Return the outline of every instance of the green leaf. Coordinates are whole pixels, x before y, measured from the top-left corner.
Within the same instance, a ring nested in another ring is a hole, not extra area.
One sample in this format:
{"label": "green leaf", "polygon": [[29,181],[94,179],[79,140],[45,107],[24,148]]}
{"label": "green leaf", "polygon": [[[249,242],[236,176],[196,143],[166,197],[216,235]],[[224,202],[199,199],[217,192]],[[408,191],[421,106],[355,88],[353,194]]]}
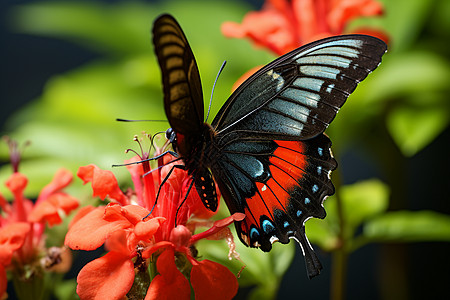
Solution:
{"label": "green leaf", "polygon": [[[359,182],[354,184],[343,186],[337,191],[339,198],[342,203],[342,213],[344,220],[344,237],[350,242],[357,228],[363,222],[383,212],[387,209],[389,198],[389,187],[377,179],[372,179]],[[306,221],[306,232],[310,241],[320,246],[324,251],[331,251],[340,246],[339,237],[339,222],[337,206],[338,197],[332,196],[327,199],[324,204],[328,216],[324,220],[314,219]]]}
{"label": "green leaf", "polygon": [[383,212],[387,209],[389,201],[389,189],[387,185],[376,179],[361,181],[351,185],[342,186],[338,192],[342,200],[343,208],[343,214],[345,219],[345,223],[351,233],[364,221]]}
{"label": "green leaf", "polygon": [[415,212],[409,211],[396,211],[387,213],[371,220],[364,225],[363,234],[369,241],[382,242],[412,242],[435,241],[450,241],[450,216],[432,211],[419,211]]}
{"label": "green leaf", "polygon": [[[422,51],[410,51],[403,53],[389,53],[383,57],[383,62],[377,70],[361,83],[340,111],[338,116],[327,131],[333,138],[335,146],[349,144],[359,138],[364,140],[368,135],[385,134],[379,128],[385,120],[388,131],[399,148],[406,157],[416,154],[437,137],[448,125],[450,118],[450,106],[448,99],[450,76],[450,65],[446,59],[430,52]],[[377,140],[376,136],[372,139]]]}
{"label": "green leaf", "polygon": [[74,279],[68,280],[64,280],[53,285],[53,290],[55,295],[57,299],[62,300],[75,300],[79,299],[79,298],[76,293],[77,281],[76,283],[75,277]]}
{"label": "green leaf", "polygon": [[333,205],[327,205],[328,202],[333,201],[331,197],[327,199],[325,204],[325,208],[327,212],[327,216],[325,220],[317,219],[313,218],[309,220],[305,223],[305,231],[308,238],[310,242],[319,246],[322,250],[327,251],[331,251],[335,249],[339,246],[338,229],[338,223],[328,219],[330,218],[336,217],[336,211],[329,208]]}
{"label": "green leaf", "polygon": [[[430,143],[448,126],[450,119],[450,110],[440,105],[430,106],[432,105],[424,105],[420,107],[406,106],[401,106],[394,108],[388,116],[387,121],[387,127],[397,145],[405,156],[413,156]],[[440,95],[427,94],[429,95],[422,95],[421,100],[430,103],[436,102],[434,98]]]}

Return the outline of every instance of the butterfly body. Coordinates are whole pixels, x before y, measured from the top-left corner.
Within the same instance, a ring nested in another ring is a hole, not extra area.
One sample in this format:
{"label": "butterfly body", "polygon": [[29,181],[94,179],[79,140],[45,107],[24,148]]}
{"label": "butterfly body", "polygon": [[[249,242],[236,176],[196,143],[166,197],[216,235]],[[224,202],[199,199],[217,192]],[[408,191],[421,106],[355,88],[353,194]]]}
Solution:
{"label": "butterfly body", "polygon": [[153,31],[155,50],[162,72],[165,111],[171,127],[166,134],[184,163],[184,167],[192,177],[196,189],[205,206],[212,211],[217,210],[217,195],[215,189],[215,180],[231,213],[240,212],[246,215],[245,219],[235,224],[239,239],[248,246],[270,251],[274,242],[288,243],[290,239],[295,239],[300,245],[304,254],[309,277],[317,276],[322,267],[305,234],[304,224],[310,218],[324,218],[326,214],[323,205],[324,199],[335,192],[329,175],[338,166],[331,152],[331,141],[323,132],[334,118],[339,109],[360,81],[378,66],[387,46],[376,38],[360,35],[339,36],[317,41],[294,50],[273,61],[255,73],[236,89],[222,107],[210,126],[203,121],[204,108],[200,76],[193,53],[181,28],[171,15],[162,15],[155,21]]}

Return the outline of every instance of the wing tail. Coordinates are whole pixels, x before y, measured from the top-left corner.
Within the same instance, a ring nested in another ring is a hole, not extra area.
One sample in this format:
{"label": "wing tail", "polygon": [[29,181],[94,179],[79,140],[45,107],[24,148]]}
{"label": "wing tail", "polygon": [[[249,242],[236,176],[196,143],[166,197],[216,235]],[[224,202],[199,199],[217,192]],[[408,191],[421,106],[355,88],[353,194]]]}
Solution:
{"label": "wing tail", "polygon": [[291,238],[295,239],[299,244],[302,250],[304,257],[308,276],[310,279],[320,274],[321,270],[322,270],[322,266],[317,256],[308,240],[306,236],[304,227],[301,227]]}

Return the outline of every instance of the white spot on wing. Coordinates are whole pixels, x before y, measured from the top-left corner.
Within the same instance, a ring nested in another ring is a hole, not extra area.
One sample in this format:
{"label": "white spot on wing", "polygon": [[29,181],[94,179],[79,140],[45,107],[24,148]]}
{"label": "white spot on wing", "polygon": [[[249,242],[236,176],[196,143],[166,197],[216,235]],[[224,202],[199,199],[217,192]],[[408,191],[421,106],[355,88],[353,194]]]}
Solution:
{"label": "white spot on wing", "polygon": [[284,85],[284,81],[283,77],[279,74],[273,71],[273,68],[266,73],[268,76],[273,78],[277,83],[276,91],[279,91]]}
{"label": "white spot on wing", "polygon": [[299,77],[301,78],[297,78],[293,83],[293,85],[298,87],[308,89],[314,91],[320,91],[321,88],[324,82],[324,81],[319,79],[306,77]]}
{"label": "white spot on wing", "polygon": [[326,90],[326,92],[331,93],[335,85],[336,84],[329,84]]}
{"label": "white spot on wing", "polygon": [[269,240],[272,245],[275,241],[276,242],[280,240],[275,236],[272,236]]}

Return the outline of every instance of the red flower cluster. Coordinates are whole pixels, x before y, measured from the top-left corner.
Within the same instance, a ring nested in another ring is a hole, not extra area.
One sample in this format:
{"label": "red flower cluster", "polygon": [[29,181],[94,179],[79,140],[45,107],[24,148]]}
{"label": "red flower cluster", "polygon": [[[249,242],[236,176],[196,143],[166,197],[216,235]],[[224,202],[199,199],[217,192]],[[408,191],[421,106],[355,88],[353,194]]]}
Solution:
{"label": "red flower cluster", "polygon": [[[39,266],[36,262],[45,250],[44,247],[43,235],[46,221],[51,226],[62,222],[61,216],[67,214],[74,209],[78,207],[78,200],[64,192],[63,189],[69,185],[72,180],[72,175],[68,170],[61,169],[55,175],[51,183],[43,188],[35,204],[31,200],[24,198],[24,191],[29,181],[26,176],[18,172],[13,173],[6,183],[7,187],[15,197],[11,205],[1,194],[0,196],[0,206],[3,212],[0,216],[0,298],[5,294],[7,285],[6,269],[14,269],[18,273],[22,272],[17,268],[22,268],[26,265]],[[30,272],[32,274],[39,272]]]}
{"label": "red flower cluster", "polygon": [[[381,4],[374,0],[267,0],[261,11],[248,13],[241,24],[226,21],[222,26],[222,31],[225,36],[239,38],[249,38],[257,45],[267,48],[279,56],[299,47],[304,44],[329,36],[342,34],[349,22],[359,17],[376,16],[384,13]],[[386,41],[386,36],[381,32],[362,28],[353,32],[357,33],[364,33],[376,36]]]}
{"label": "red flower cluster", "polygon": [[[135,188],[124,193],[120,189],[116,179],[110,171],[102,170],[94,165],[81,167],[77,175],[86,183],[91,181],[94,196],[98,196],[103,199],[108,196],[112,203],[101,207],[87,207],[81,210],[72,222],[66,237],[66,245],[73,249],[94,250],[104,244],[108,251],[106,255],[87,264],[80,272],[77,279],[78,284],[77,292],[81,299],[121,299],[126,295],[149,299],[190,299],[191,285],[196,299],[230,299],[236,294],[238,286],[236,276],[225,267],[217,263],[207,260],[198,261],[191,251],[193,244],[201,238],[231,234],[227,226],[236,220],[242,220],[245,215],[237,214],[223,220],[215,222],[211,228],[205,232],[193,235],[196,224],[191,218],[209,218],[212,214],[203,205],[197,193],[191,190],[185,202],[180,206],[184,199],[190,178],[186,172],[176,168],[162,187],[156,204],[156,192],[170,165],[143,176],[144,172],[150,171],[149,163],[144,161],[141,165],[128,165]],[[146,218],[152,208],[152,214]],[[146,288],[139,290],[140,285]]]}

